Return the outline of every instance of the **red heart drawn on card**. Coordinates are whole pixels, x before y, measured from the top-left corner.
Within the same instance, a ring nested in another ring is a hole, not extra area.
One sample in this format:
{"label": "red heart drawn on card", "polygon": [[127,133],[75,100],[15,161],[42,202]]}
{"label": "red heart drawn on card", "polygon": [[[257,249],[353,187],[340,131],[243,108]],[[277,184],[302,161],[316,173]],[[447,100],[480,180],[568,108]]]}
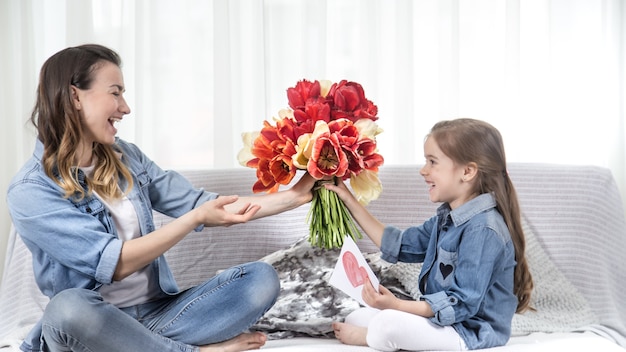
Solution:
{"label": "red heart drawn on card", "polygon": [[368,274],[364,267],[360,266],[359,265],[357,260],[353,253],[349,251],[346,251],[342,258],[344,269],[347,275],[349,280],[353,287],[357,287],[363,285]]}

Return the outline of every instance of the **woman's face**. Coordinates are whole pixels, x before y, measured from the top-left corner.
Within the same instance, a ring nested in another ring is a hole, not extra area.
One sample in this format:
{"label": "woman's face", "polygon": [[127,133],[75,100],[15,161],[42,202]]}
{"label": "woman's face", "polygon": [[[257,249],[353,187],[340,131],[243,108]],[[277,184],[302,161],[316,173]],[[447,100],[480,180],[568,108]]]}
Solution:
{"label": "woman's face", "polygon": [[130,113],[130,109],[123,96],[125,90],[122,72],[118,66],[108,61],[100,62],[93,74],[94,79],[90,88],[85,90],[73,87],[75,107],[80,111],[84,134],[84,147],[90,149],[94,142],[108,145],[112,145],[115,141],[115,135],[118,132],[114,124],[122,120],[123,116]]}

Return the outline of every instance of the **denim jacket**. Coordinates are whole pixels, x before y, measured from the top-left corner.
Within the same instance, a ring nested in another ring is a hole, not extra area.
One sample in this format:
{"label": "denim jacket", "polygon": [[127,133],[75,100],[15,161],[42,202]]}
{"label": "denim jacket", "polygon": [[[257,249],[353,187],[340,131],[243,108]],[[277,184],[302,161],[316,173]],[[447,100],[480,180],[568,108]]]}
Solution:
{"label": "denim jacket", "polygon": [[381,248],[383,259],[390,262],[424,262],[419,277],[420,299],[429,303],[434,313],[432,322],[441,326],[453,326],[471,350],[504,345],[510,337],[512,319],[517,307],[517,298],[514,291],[515,250],[507,227],[501,215],[496,209],[495,198],[490,194],[482,194],[452,211],[446,202],[438,208],[437,214],[420,226],[411,227],[403,231],[392,226],[387,226],[384,231]]}
{"label": "denim jacket", "polygon": [[[13,224],[32,254],[35,279],[41,291],[50,298],[68,288],[84,288],[97,291],[103,284],[110,284],[121,252],[122,242],[118,237],[112,218],[103,203],[95,195],[88,195],[82,200],[64,198],[64,191],[50,178],[46,175],[42,164],[43,144],[37,139],[33,156],[12,179],[8,189],[7,200]],[[208,200],[216,198],[217,194],[194,188],[187,179],[175,172],[162,170],[133,144],[117,139],[115,147],[122,155],[122,160],[128,167],[132,175],[134,184],[128,196],[136,210],[142,236],[155,230],[152,211],[154,210],[175,218],[180,216]],[[180,290],[163,255],[153,262],[154,273],[162,291],[167,294],[175,294]],[[41,325],[37,324],[20,347],[25,351],[40,351]],[[79,170],[79,182],[85,187],[83,172]],[[121,181],[120,187],[125,190],[126,182]]]}

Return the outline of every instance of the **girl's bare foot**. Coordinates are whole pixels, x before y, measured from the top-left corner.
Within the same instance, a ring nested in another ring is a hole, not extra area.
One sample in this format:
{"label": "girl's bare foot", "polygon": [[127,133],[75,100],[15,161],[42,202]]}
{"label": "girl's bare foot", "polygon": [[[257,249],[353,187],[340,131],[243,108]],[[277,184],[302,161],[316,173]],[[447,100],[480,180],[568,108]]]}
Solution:
{"label": "girl's bare foot", "polygon": [[367,327],[361,327],[345,323],[335,322],[332,325],[336,338],[340,340],[343,344],[363,346],[367,346],[366,336],[367,334]]}
{"label": "girl's bare foot", "polygon": [[219,343],[202,346],[200,346],[200,352],[237,352],[255,349],[258,349],[266,343],[267,337],[263,333],[257,332],[251,333],[244,333],[233,338]]}

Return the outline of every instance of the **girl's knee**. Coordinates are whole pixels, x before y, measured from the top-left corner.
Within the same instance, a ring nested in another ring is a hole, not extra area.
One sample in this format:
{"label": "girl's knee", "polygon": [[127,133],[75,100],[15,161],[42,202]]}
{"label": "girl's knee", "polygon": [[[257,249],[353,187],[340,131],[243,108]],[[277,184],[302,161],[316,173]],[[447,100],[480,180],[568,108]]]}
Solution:
{"label": "girl's knee", "polygon": [[380,310],[368,307],[363,307],[353,311],[345,317],[345,322],[357,326],[364,327],[368,327],[371,321],[380,311]]}
{"label": "girl's knee", "polygon": [[391,310],[381,310],[372,319],[368,327],[367,342],[369,346],[382,351],[397,351],[399,348],[399,342],[407,337],[403,335],[403,331],[399,329],[398,324],[401,324],[395,311]]}

